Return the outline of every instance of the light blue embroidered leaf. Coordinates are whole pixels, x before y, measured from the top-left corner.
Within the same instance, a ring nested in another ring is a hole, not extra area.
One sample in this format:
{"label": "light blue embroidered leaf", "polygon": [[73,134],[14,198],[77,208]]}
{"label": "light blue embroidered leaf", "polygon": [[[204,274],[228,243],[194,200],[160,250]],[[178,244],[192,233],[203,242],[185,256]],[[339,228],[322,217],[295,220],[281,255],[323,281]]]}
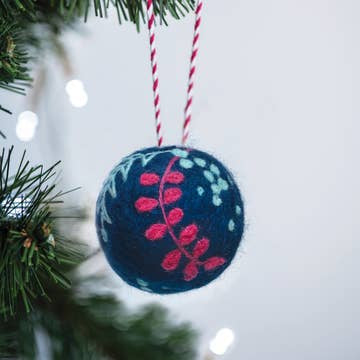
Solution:
{"label": "light blue embroidered leaf", "polygon": [[120,171],[123,177],[123,181],[127,181],[128,174],[133,164],[136,160],[140,160],[143,167],[145,166],[153,159],[158,155],[167,153],[171,153],[176,156],[185,157],[187,156],[187,152],[183,150],[179,149],[174,149],[170,150],[162,150],[145,153],[135,153],[128,156],[123,159],[115,168],[117,172]]}
{"label": "light blue embroidered leaf", "polygon": [[214,164],[211,164],[210,167],[210,171],[216,175],[218,176],[220,175],[220,171],[218,167]]}
{"label": "light blue embroidered leaf", "polygon": [[187,158],[188,154],[189,153],[185,150],[179,149],[175,149],[171,150],[172,154],[179,157],[183,158]]}
{"label": "light blue embroidered leaf", "polygon": [[197,189],[198,194],[201,196],[203,195],[205,190],[202,188],[204,187],[198,186]]}
{"label": "light blue embroidered leaf", "polygon": [[221,190],[221,188],[216,184],[211,184],[211,188],[214,194],[220,194]]}
{"label": "light blue embroidered leaf", "polygon": [[203,175],[204,173],[205,178],[210,182],[214,182],[215,179],[213,173],[207,170],[204,170]]}
{"label": "light blue embroidered leaf", "polygon": [[142,289],[140,290],[146,291],[152,293],[153,291],[147,286],[150,284],[145,281],[139,278],[137,278],[136,281],[140,287]]}
{"label": "light blue embroidered leaf", "polygon": [[229,185],[227,181],[222,178],[219,178],[218,180],[218,184],[221,189],[221,190],[225,190],[225,191],[229,189]]}
{"label": "light blue embroidered leaf", "polygon": [[193,167],[194,163],[190,160],[186,159],[180,159],[179,163],[181,167],[186,168],[184,169],[189,169]]}
{"label": "light blue embroidered leaf", "polygon": [[198,158],[194,158],[194,161],[197,165],[201,167],[205,167],[206,165],[206,161],[204,159]]}
{"label": "light blue embroidered leaf", "polygon": [[139,278],[136,279],[136,280],[139,285],[143,287],[145,287],[149,285],[148,282],[145,281]]}
{"label": "light blue embroidered leaf", "polygon": [[237,204],[235,210],[237,215],[240,215],[242,211],[240,206],[238,205]]}
{"label": "light blue embroidered leaf", "polygon": [[212,200],[214,205],[216,206],[220,206],[222,204],[222,200],[218,195],[214,195]]}
{"label": "light blue embroidered leaf", "polygon": [[228,225],[228,230],[232,232],[233,232],[235,228],[235,224],[233,220],[234,219],[230,219]]}

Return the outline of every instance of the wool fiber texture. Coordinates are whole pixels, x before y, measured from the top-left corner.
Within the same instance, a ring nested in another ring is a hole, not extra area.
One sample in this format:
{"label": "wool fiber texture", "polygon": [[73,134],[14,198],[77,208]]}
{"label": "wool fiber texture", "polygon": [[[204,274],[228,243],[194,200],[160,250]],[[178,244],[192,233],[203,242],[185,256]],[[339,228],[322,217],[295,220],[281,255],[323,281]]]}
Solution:
{"label": "wool fiber texture", "polygon": [[96,214],[97,234],[106,257],[113,270],[128,284],[145,291],[161,294],[168,294],[186,291],[204,286],[216,278],[229,266],[237,251],[244,231],[244,208],[241,194],[231,174],[222,163],[207,153],[194,149],[176,146],[154,147],[140,150],[124,158],[110,173],[104,184],[97,201]]}

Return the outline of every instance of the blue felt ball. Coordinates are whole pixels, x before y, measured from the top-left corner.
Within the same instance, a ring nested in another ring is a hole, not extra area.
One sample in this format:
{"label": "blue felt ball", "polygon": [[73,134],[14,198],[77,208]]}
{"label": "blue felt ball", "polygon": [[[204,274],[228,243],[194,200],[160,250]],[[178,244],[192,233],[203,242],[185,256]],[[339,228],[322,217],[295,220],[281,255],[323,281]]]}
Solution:
{"label": "blue felt ball", "polygon": [[111,266],[118,275],[129,284],[145,291],[164,294],[181,292],[204,286],[219,276],[229,265],[237,252],[244,230],[244,208],[240,192],[230,172],[214,157],[202,151],[176,146],[154,147],[138,151],[124,158],[110,173],[104,184],[97,201],[96,216],[97,233],[104,252]]}

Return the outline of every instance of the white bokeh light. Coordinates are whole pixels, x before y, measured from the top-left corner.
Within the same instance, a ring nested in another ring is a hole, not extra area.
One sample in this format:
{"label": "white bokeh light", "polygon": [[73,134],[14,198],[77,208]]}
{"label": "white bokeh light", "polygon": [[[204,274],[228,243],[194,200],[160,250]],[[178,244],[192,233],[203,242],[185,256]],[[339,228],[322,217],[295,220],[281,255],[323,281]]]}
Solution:
{"label": "white bokeh light", "polygon": [[38,126],[38,115],[31,111],[25,111],[19,114],[16,126],[16,134],[19,139],[26,142],[32,140],[35,134],[37,126]]}
{"label": "white bokeh light", "polygon": [[74,79],[69,81],[68,82],[66,85],[65,89],[68,95],[71,96],[80,91],[84,91],[84,87],[83,82],[77,79]]}
{"label": "white bokeh light", "polygon": [[88,98],[87,93],[84,91],[83,91],[76,93],[76,95],[69,96],[70,103],[75,107],[83,107],[87,104]]}
{"label": "white bokeh light", "polygon": [[209,347],[212,352],[217,355],[224,355],[234,340],[234,334],[232,330],[227,328],[221,328],[217,333],[214,339],[211,340]]}
{"label": "white bokeh light", "polygon": [[83,84],[81,80],[75,79],[74,79],[69,81],[66,85],[65,89],[69,97],[69,100],[72,105],[79,108],[84,106],[87,104],[88,100],[88,96],[86,92]]}
{"label": "white bokeh light", "polygon": [[1,204],[3,210],[6,210],[8,216],[12,218],[18,218],[22,216],[26,213],[26,211],[32,203],[32,201],[28,199],[27,199],[23,196],[18,196],[20,197],[13,198],[9,197],[4,200]]}

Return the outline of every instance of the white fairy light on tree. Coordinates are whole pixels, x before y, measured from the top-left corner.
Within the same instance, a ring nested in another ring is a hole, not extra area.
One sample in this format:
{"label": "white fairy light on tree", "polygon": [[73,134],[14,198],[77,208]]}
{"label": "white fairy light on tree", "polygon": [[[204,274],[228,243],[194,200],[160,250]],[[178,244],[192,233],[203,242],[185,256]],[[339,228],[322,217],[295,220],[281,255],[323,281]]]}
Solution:
{"label": "white fairy light on tree", "polygon": [[66,85],[65,89],[69,97],[69,99],[70,103],[75,107],[79,107],[77,108],[83,107],[87,104],[88,100],[88,96],[86,92],[83,84],[81,80],[75,79],[69,81]]}
{"label": "white fairy light on tree", "polygon": [[217,333],[215,337],[210,342],[209,347],[212,353],[216,355],[224,355],[233,342],[235,337],[234,333],[231,329],[227,328],[221,328]]}
{"label": "white fairy light on tree", "polygon": [[39,120],[37,114],[31,111],[24,111],[19,114],[16,126],[16,134],[18,138],[22,141],[27,142],[32,140],[35,135]]}

